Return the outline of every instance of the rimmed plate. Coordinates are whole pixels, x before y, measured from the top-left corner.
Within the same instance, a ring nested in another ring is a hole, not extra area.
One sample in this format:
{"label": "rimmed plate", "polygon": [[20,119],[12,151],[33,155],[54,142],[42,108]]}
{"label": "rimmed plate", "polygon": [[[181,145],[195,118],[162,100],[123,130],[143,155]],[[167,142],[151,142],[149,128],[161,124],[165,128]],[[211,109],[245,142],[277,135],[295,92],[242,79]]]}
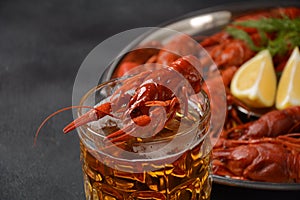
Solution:
{"label": "rimmed plate", "polygon": [[[274,0],[272,1],[251,1],[251,3],[236,4],[232,4],[224,6],[218,6],[196,11],[180,17],[176,19],[163,24],[158,27],[160,27],[169,29],[185,33],[192,36],[201,34],[206,35],[212,34],[220,30],[225,26],[231,21],[233,17],[250,12],[272,8],[293,6],[300,7],[300,1],[278,1]],[[236,187],[240,187],[254,189],[277,190],[300,190],[300,183],[276,183],[252,181],[235,179],[223,176],[213,175],[213,182],[224,185]],[[156,39],[159,39],[167,37],[164,32],[156,31],[151,31],[146,33],[131,43],[128,47],[129,49],[138,44]],[[114,71],[119,61],[118,60],[112,64],[110,68],[107,69],[101,78],[100,82],[111,78]]]}
{"label": "rimmed plate", "polygon": [[224,185],[236,187],[250,188],[253,189],[273,190],[300,190],[300,184],[298,183],[276,183],[264,182],[252,181],[244,180],[234,179],[227,177],[216,175],[212,175],[213,179],[213,182]]}

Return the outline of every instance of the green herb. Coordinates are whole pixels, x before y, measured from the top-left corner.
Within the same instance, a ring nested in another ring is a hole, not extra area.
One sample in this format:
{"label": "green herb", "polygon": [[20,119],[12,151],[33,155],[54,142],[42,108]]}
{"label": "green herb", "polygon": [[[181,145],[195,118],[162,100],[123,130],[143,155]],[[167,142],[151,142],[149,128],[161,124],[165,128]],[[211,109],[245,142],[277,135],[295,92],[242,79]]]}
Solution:
{"label": "green herb", "polygon": [[226,30],[229,34],[233,36],[234,38],[244,40],[253,51],[258,51],[262,50],[261,48],[256,46],[252,40],[249,34],[243,30],[233,27],[227,27]]}
{"label": "green herb", "polygon": [[[282,18],[264,18],[257,20],[249,20],[237,22],[233,22],[232,26],[228,26],[226,29],[227,32],[235,38],[243,40],[248,44],[251,50],[255,51],[259,51],[263,49],[269,49],[271,55],[281,55],[285,54],[288,50],[292,49],[296,46],[300,46],[300,18],[292,19],[285,17]],[[235,26],[244,27],[256,28],[261,38],[261,46],[256,46],[253,41],[250,35],[244,31]],[[275,37],[272,40],[267,37],[267,33],[274,33]]]}
{"label": "green herb", "polygon": [[289,17],[285,17],[281,18],[262,18],[259,20],[249,20],[237,22],[232,23],[235,25],[247,27],[257,28],[257,29],[268,32],[276,32],[284,30],[285,31],[293,31],[300,32],[300,18],[292,19],[287,18]]}

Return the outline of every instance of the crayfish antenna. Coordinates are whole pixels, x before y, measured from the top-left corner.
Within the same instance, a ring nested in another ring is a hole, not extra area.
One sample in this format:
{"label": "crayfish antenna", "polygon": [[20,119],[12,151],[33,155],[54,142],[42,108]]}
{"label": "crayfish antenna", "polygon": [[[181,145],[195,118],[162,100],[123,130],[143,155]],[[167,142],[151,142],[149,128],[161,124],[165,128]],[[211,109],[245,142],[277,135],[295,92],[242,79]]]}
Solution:
{"label": "crayfish antenna", "polygon": [[35,134],[34,140],[34,144],[33,144],[35,147],[37,139],[40,131],[44,125],[45,125],[47,121],[56,115],[64,111],[73,109],[78,108],[89,108],[93,109],[93,107],[87,106],[71,106],[69,107],[68,107],[60,109],[57,111],[51,114],[43,120],[43,121],[38,128]]}

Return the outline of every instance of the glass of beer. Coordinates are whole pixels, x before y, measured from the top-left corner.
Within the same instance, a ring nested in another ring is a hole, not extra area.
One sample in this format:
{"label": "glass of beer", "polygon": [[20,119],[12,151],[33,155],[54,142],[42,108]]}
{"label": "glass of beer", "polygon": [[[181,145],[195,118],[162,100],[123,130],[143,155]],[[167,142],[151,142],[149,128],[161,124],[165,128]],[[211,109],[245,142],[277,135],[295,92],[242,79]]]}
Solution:
{"label": "glass of beer", "polygon": [[[86,200],[123,200],[127,199],[134,200],[143,200],[147,199],[164,200],[209,200],[212,187],[211,170],[211,141],[209,135],[210,117],[211,113],[209,99],[204,91],[187,98],[186,112],[168,111],[162,106],[150,106],[149,111],[150,122],[143,125],[135,123],[131,113],[127,114],[128,107],[124,101],[131,101],[130,97],[136,90],[128,87],[128,91],[123,91],[127,82],[123,79],[114,79],[101,84],[87,93],[82,99],[80,104],[82,108],[78,110],[78,118],[92,108],[107,102],[112,102],[112,111],[97,121],[92,122],[78,128],[80,140],[81,158]],[[107,136],[119,132],[118,136],[111,139]],[[154,115],[165,116],[164,121]]]}

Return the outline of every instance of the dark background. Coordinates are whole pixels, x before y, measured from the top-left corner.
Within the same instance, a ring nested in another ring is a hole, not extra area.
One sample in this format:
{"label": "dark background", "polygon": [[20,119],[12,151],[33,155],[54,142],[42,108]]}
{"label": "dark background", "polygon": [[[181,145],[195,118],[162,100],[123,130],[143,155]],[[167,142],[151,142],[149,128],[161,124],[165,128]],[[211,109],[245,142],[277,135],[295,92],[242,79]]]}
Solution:
{"label": "dark background", "polygon": [[[79,140],[76,131],[65,136],[61,130],[72,118],[72,112],[68,111],[60,114],[48,121],[41,131],[36,146],[33,148],[33,143],[35,132],[44,118],[53,112],[61,108],[72,105],[72,90],[77,71],[84,59],[91,50],[102,41],[111,36],[125,30],[141,27],[154,26],[179,17],[193,11],[240,1],[212,0],[172,0],[163,1],[155,0],[149,1],[139,0],[86,1],[82,0],[20,1],[1,0],[0,5],[0,147],[0,200],[29,199],[84,199],[82,176],[79,158]],[[261,199],[265,198],[276,199],[291,199],[292,195],[299,199],[299,193],[290,191],[285,192],[254,190],[231,187],[213,184],[212,200],[231,199],[231,197],[246,199]]]}

